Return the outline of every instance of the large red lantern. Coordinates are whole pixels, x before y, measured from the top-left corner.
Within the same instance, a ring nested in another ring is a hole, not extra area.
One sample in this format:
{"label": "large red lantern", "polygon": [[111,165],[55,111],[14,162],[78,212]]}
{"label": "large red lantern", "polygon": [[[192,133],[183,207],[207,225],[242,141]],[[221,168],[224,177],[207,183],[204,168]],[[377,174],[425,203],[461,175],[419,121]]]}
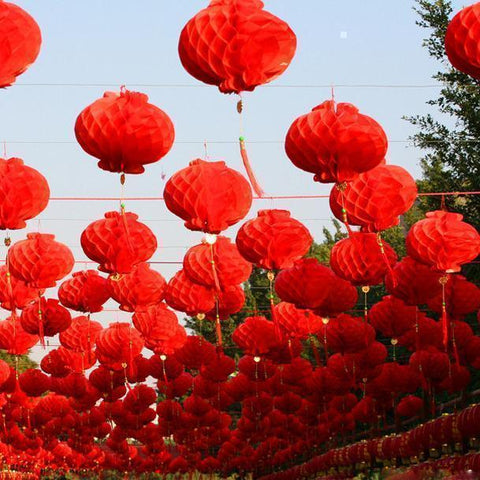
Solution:
{"label": "large red lantern", "polygon": [[205,83],[218,86],[222,93],[238,93],[242,91],[252,91],[258,86],[272,81],[286,70],[294,56],[296,48],[296,36],[287,23],[263,9],[263,2],[259,0],[212,0],[209,6],[202,10],[189,21],[182,31],[179,42],[179,54],[183,66],[192,76]]}
{"label": "large red lantern", "polygon": [[479,2],[464,8],[452,19],[448,26],[445,37],[445,46],[447,55],[452,65],[457,69],[477,79],[480,79],[480,50],[479,46],[480,36],[480,5]]}
{"label": "large red lantern", "polygon": [[72,319],[71,326],[60,334],[60,343],[66,348],[78,352],[83,352],[90,351],[95,343],[97,337],[103,329],[100,323],[90,320],[90,318],[85,316],[80,316]]}
{"label": "large red lantern", "polygon": [[24,309],[20,318],[22,326],[27,333],[39,335],[41,340],[43,336],[53,336],[67,329],[71,323],[71,316],[68,310],[58,303],[60,302],[55,299],[46,299],[42,296],[39,300],[29,305]]}
{"label": "large red lantern", "polygon": [[247,215],[252,203],[252,193],[250,185],[240,173],[227,167],[224,162],[208,162],[198,159],[191,162],[189,166],[175,173],[168,181],[164,190],[165,204],[170,211],[185,221],[185,227],[191,230],[217,234],[239,221]]}
{"label": "large red lantern", "polygon": [[392,227],[399,224],[399,217],[411,208],[417,196],[417,187],[414,179],[406,170],[401,167],[393,165],[379,165],[373,169],[361,174],[355,179],[347,184],[333,187],[330,196],[330,207],[337,218],[351,225],[357,225],[362,227],[362,231],[371,232],[378,232]]}
{"label": "large red lantern", "polygon": [[285,302],[281,302],[275,306],[275,318],[282,330],[286,332],[288,336],[295,337],[301,339],[305,339],[312,334],[316,334],[322,330],[323,326],[322,318],[314,314],[312,311],[303,309],[298,309],[292,304]]}
{"label": "large red lantern", "polygon": [[326,327],[324,340],[329,349],[335,352],[339,352],[343,354],[348,353],[355,353],[368,347],[375,339],[375,331],[373,327],[360,318],[342,314],[337,317],[329,321]]}
{"label": "large red lantern", "polygon": [[333,317],[345,312],[354,308],[358,300],[358,290],[347,281],[334,274],[328,288],[328,293],[326,297],[319,306],[315,308],[315,313],[322,317]]}
{"label": "large red lantern", "polygon": [[227,287],[243,283],[249,278],[252,270],[252,265],[241,256],[235,244],[231,242],[229,238],[222,236],[218,236],[213,243],[207,240],[189,249],[185,255],[183,263],[185,274],[194,282],[212,288],[219,290],[225,290]]}
{"label": "large red lantern", "polygon": [[442,211],[435,211],[426,213],[426,218],[417,222],[411,227],[406,239],[407,253],[419,262],[435,267],[437,270],[449,273],[460,271],[462,264],[467,263],[475,259],[480,252],[480,236],[474,227],[462,221],[463,215]]}
{"label": "large red lantern", "polygon": [[11,275],[8,271],[6,265],[0,266],[0,301],[1,307],[8,310],[12,310],[16,308],[22,309],[32,301],[38,298],[39,293],[43,295],[44,289],[40,290],[40,292],[36,289],[28,286],[25,282]]}
{"label": "large red lantern", "polygon": [[395,263],[397,259],[396,252],[385,242],[380,240],[375,233],[368,233],[352,232],[349,237],[342,240],[335,244],[331,251],[330,264],[332,269],[336,274],[355,285],[371,286],[380,284],[389,270]]}
{"label": "large red lantern", "polygon": [[100,264],[99,270],[110,273],[129,273],[137,263],[148,261],[157,249],[157,241],[153,233],[148,226],[138,221],[138,216],[134,213],[113,211],[105,213],[105,219],[98,220],[90,224],[83,232],[81,236],[81,245],[88,258]]}
{"label": "large red lantern", "polygon": [[236,285],[227,288],[224,290],[216,293],[216,304],[213,309],[206,313],[206,318],[209,320],[215,320],[218,314],[219,320],[226,320],[232,315],[239,312],[245,304],[245,294],[243,288],[240,286]]}
{"label": "large red lantern", "polygon": [[27,333],[23,328],[18,317],[11,316],[7,319],[0,322],[0,349],[6,350],[9,354],[20,355],[26,354],[30,348],[34,346],[38,341],[38,336]]}
{"label": "large red lantern", "polygon": [[166,285],[166,281],[160,273],[150,268],[149,263],[140,263],[135,265],[130,273],[118,276],[118,278],[109,278],[108,282],[112,298],[120,304],[120,309],[131,312],[138,308],[156,304],[162,301],[165,293]]}
{"label": "large red lantern", "polygon": [[25,72],[28,68],[36,59],[39,54],[42,40],[39,26],[31,16],[17,5],[7,2],[1,1],[0,7],[0,88],[6,87],[12,85],[18,76]]}
{"label": "large red lantern", "polygon": [[47,180],[36,170],[24,164],[20,158],[0,159],[0,208],[0,229],[21,229],[26,227],[25,221],[33,218],[42,212],[46,207],[48,203],[50,195],[50,190]]}
{"label": "large red lantern", "polygon": [[246,318],[244,323],[235,329],[232,336],[233,341],[247,354],[257,356],[268,354],[270,350],[276,347],[278,343],[273,322],[269,321],[264,317],[257,316]]}
{"label": "large red lantern", "polygon": [[314,174],[315,181],[326,183],[340,183],[352,180],[360,174],[374,168],[384,160],[388,146],[387,138],[381,126],[373,119],[360,113],[355,106],[345,103],[336,104],[333,100],[325,102],[313,109],[311,113],[302,116],[295,120],[287,134],[285,146],[287,154],[294,165],[301,169]]}
{"label": "large red lantern", "polygon": [[312,243],[312,238],[307,228],[300,222],[291,217],[288,210],[260,210],[257,217],[244,223],[237,234],[236,241],[240,253],[249,261],[266,270],[277,270],[292,267],[294,261],[298,260],[306,254]]}
{"label": "large red lantern", "polygon": [[102,98],[97,100],[80,113],[75,124],[75,134],[78,142],[87,153],[99,159],[98,165],[101,169],[113,172],[140,174],[144,172],[144,165],[156,162],[166,155],[172,147],[174,140],[174,127],[169,117],[159,108],[149,103],[147,95],[122,89],[120,93],[106,92]]}
{"label": "large red lantern", "polygon": [[62,304],[68,308],[81,312],[86,312],[91,313],[100,312],[103,308],[103,304],[108,300],[110,296],[108,288],[108,281],[93,270],[86,270],[73,273],[72,278],[63,282],[60,286],[58,293],[59,299]]}
{"label": "large red lantern", "polygon": [[8,255],[10,273],[25,282],[28,286],[41,289],[55,286],[56,282],[66,276],[73,269],[74,263],[74,258],[72,253],[67,246],[54,240],[54,235],[37,233],[29,233],[26,240],[16,242],[9,250]]}

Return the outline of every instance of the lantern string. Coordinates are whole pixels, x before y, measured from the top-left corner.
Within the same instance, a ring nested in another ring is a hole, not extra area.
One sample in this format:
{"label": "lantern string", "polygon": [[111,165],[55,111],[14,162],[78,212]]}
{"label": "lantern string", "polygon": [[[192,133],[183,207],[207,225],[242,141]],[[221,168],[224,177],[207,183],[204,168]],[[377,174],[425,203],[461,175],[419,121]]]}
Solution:
{"label": "lantern string", "polygon": [[448,273],[447,275],[440,277],[439,281],[442,287],[442,321],[443,341],[444,347],[447,352],[449,340],[448,331],[448,318],[446,306],[446,296],[445,287],[449,279]]}

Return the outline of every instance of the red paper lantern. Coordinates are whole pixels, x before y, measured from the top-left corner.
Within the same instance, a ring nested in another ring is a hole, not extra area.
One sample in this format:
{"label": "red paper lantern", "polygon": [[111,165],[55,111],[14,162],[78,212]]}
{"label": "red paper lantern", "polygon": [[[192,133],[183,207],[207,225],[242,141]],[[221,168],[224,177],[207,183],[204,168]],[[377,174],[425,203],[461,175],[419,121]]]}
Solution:
{"label": "red paper lantern", "polygon": [[447,354],[439,351],[435,347],[430,347],[427,349],[418,351],[412,354],[410,358],[409,363],[414,370],[420,372],[424,377],[433,381],[440,381],[447,377],[449,372],[450,364],[449,358]]}
{"label": "red paper lantern", "polygon": [[28,369],[19,376],[19,384],[22,391],[26,393],[30,397],[38,397],[43,395],[46,391],[50,389],[50,378],[43,373],[37,369]]}
{"label": "red paper lantern", "polygon": [[350,310],[354,308],[358,300],[358,294],[357,289],[350,284],[350,283],[334,274],[328,290],[328,295],[315,310],[316,314],[322,317],[333,317]]}
{"label": "red paper lantern", "polygon": [[73,318],[70,327],[64,331],[60,333],[59,339],[61,344],[68,349],[78,352],[84,352],[89,351],[92,349],[99,334],[103,329],[100,323],[96,322],[85,316],[78,316],[80,317]]}
{"label": "red paper lantern", "polygon": [[138,221],[138,217],[135,213],[117,212],[113,211],[105,213],[105,219],[98,220],[90,224],[83,232],[81,236],[81,246],[87,257],[100,264],[99,270],[110,273],[129,273],[137,263],[148,261],[157,250],[157,241],[153,233],[148,226]]}
{"label": "red paper lantern", "polygon": [[85,312],[92,313],[99,312],[103,309],[103,305],[110,297],[107,280],[99,275],[95,270],[87,270],[73,273],[72,278],[63,282],[60,286],[58,293],[59,299],[62,304],[68,308],[81,312]]}
{"label": "red paper lantern", "polygon": [[247,215],[252,203],[252,193],[250,185],[240,173],[227,167],[224,162],[208,162],[198,159],[191,162],[189,166],[175,173],[168,181],[164,190],[165,204],[170,211],[185,221],[185,227],[191,230],[217,234],[239,221]]}
{"label": "red paper lantern", "polygon": [[360,318],[342,314],[331,320],[326,326],[324,339],[328,348],[334,352],[347,353],[355,353],[368,347],[375,340],[375,331],[373,327]]}
{"label": "red paper lantern", "polygon": [[298,309],[292,304],[285,302],[281,302],[274,307],[274,314],[276,320],[282,329],[286,332],[288,336],[295,337],[301,339],[305,339],[312,334],[316,334],[323,329],[323,324],[322,319],[309,310],[304,310]]}
{"label": "red paper lantern", "polygon": [[20,355],[26,354],[30,348],[34,346],[38,341],[38,336],[27,333],[23,328],[18,317],[12,316],[0,322],[0,348],[7,351],[9,354]]}
{"label": "red paper lantern", "polygon": [[467,263],[476,258],[480,251],[480,236],[474,227],[462,221],[463,215],[442,211],[435,211],[426,213],[426,218],[417,222],[411,227],[406,239],[407,253],[417,261],[434,267],[438,270],[450,273],[460,271],[462,264]]}
{"label": "red paper lantern", "polygon": [[184,257],[183,264],[185,274],[189,277],[192,282],[220,290],[224,290],[228,287],[245,282],[250,276],[252,269],[252,265],[241,256],[235,244],[231,242],[229,238],[222,236],[218,236],[213,244],[206,241],[189,249]]}
{"label": "red paper lantern", "polygon": [[108,282],[112,298],[120,304],[120,309],[131,312],[138,308],[154,305],[161,302],[164,297],[166,286],[166,281],[160,273],[151,269],[149,263],[140,263],[135,265],[130,273],[118,276],[118,278],[109,278]]}
{"label": "red paper lantern", "polygon": [[55,286],[56,282],[66,276],[73,269],[74,263],[74,258],[72,253],[67,246],[54,240],[54,235],[49,234],[29,233],[26,240],[18,241],[9,249],[8,256],[10,273],[24,282],[29,286],[34,288],[41,289]]}
{"label": "red paper lantern", "polygon": [[246,318],[243,324],[236,328],[232,336],[233,341],[247,354],[257,356],[268,354],[270,350],[276,347],[278,343],[276,337],[274,323],[260,316]]}
{"label": "red paper lantern", "polygon": [[1,1],[0,6],[0,42],[2,46],[0,50],[0,88],[4,88],[13,84],[18,76],[25,72],[28,68],[36,59],[39,54],[42,40],[39,26],[31,16],[17,5]]}
{"label": "red paper lantern", "polygon": [[247,221],[238,231],[236,239],[237,246],[242,256],[252,263],[266,270],[277,270],[292,267],[294,262],[304,256],[308,251],[312,243],[312,238],[307,228],[300,222],[290,217],[290,212],[286,210],[259,210],[257,218]]}
{"label": "red paper lantern", "polygon": [[165,301],[170,307],[178,311],[184,312],[190,315],[195,315],[208,312],[215,308],[215,297],[214,290],[204,286],[191,282],[183,270],[180,270],[169,282],[165,294]]}
{"label": "red paper lantern", "polygon": [[24,329],[27,333],[43,336],[53,336],[67,329],[71,323],[71,316],[68,310],[60,305],[58,300],[54,299],[46,299],[42,296],[39,300],[29,305],[24,309],[20,318],[21,324]]}
{"label": "red paper lantern", "polygon": [[245,294],[243,288],[240,286],[233,286],[217,293],[216,296],[217,305],[208,312],[206,314],[206,318],[213,321],[216,320],[217,312],[220,320],[226,320],[232,315],[242,310],[245,302]]}
{"label": "red paper lantern", "polygon": [[324,183],[334,182],[339,183],[352,180],[362,173],[374,168],[384,160],[388,147],[388,143],[385,133],[380,125],[374,120],[366,115],[360,114],[358,109],[351,104],[343,103],[337,104],[333,100],[325,102],[313,109],[311,113],[302,116],[295,120],[287,134],[285,146],[287,155],[295,166],[303,170],[315,174],[314,180]]}
{"label": "red paper lantern", "polygon": [[148,96],[142,93],[132,92],[122,88],[120,93],[106,92],[102,98],[97,100],[81,112],[76,121],[75,128],[75,134],[78,142],[87,153],[99,159],[98,165],[101,169],[113,172],[140,174],[144,172],[144,165],[157,162],[168,153],[174,142],[174,126],[167,114],[157,107],[148,102]]}
{"label": "red paper lantern", "polygon": [[29,287],[26,283],[10,274],[7,269],[6,265],[0,266],[0,301],[1,307],[8,310],[12,310],[16,308],[22,309],[40,295],[44,293],[43,289],[39,290]]}
{"label": "red paper lantern", "polygon": [[423,407],[424,403],[422,399],[413,395],[409,395],[401,399],[396,408],[397,415],[404,417],[411,417],[415,416],[419,414],[423,411]]}
{"label": "red paper lantern", "polygon": [[182,31],[179,42],[179,54],[183,66],[192,76],[205,83],[218,86],[222,93],[238,93],[242,91],[252,91],[258,86],[272,81],[286,70],[294,56],[296,48],[296,36],[287,23],[263,9],[263,2],[259,0],[212,0],[209,6],[202,10],[189,21]]}
{"label": "red paper lantern", "polygon": [[478,45],[480,38],[480,5],[477,3],[464,8],[454,16],[448,26],[445,38],[445,46],[447,55],[452,65],[457,69],[475,78],[480,78],[480,49]]}
{"label": "red paper lantern", "polygon": [[417,196],[417,187],[414,179],[406,170],[401,167],[393,165],[379,165],[373,169],[361,174],[355,179],[344,186],[333,186],[330,196],[330,207],[335,216],[342,221],[346,219],[349,224],[361,226],[363,231],[370,232],[378,232],[390,228],[399,224],[399,217],[411,208]]}
{"label": "red paper lantern", "polygon": [[396,253],[384,240],[380,246],[377,236],[373,233],[365,233],[353,232],[349,237],[342,240],[335,244],[331,251],[330,264],[332,269],[336,274],[355,285],[376,285],[382,283],[389,267],[394,265],[397,259]]}
{"label": "red paper lantern", "polygon": [[[26,221],[35,217],[45,209],[48,203],[50,195],[50,190],[47,180],[36,170],[24,164],[20,158],[0,159],[0,198],[2,199],[0,203],[0,229],[4,230],[9,229],[13,230],[26,228]],[[0,9],[3,7],[0,2]]]}
{"label": "red paper lantern", "polygon": [[163,303],[150,306],[136,310],[132,318],[134,326],[142,335],[145,340],[145,346],[158,354],[163,354],[168,355],[172,354],[185,343],[187,336],[184,328],[178,322],[177,316]]}

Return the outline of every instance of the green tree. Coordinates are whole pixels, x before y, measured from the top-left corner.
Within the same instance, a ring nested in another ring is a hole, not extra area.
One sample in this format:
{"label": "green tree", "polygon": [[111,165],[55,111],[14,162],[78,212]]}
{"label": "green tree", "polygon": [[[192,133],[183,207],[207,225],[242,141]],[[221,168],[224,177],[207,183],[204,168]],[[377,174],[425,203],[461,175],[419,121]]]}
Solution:
{"label": "green tree", "polygon": [[28,355],[20,355],[18,356],[9,354],[3,350],[0,350],[0,359],[4,361],[14,368],[17,366],[20,373],[21,373],[28,369],[38,367],[38,364],[34,361]]}

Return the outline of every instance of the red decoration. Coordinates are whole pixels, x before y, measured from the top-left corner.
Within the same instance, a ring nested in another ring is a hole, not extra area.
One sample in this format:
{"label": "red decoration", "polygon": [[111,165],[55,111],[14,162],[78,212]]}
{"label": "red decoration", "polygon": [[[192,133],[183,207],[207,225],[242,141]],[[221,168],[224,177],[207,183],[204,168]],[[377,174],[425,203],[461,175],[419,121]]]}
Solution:
{"label": "red decoration", "polygon": [[78,316],[80,317],[73,318],[70,327],[60,334],[60,342],[64,347],[77,352],[84,352],[89,351],[92,349],[99,334],[103,329],[100,323],[91,320],[85,316]]}
{"label": "red decoration", "polygon": [[[218,86],[222,93],[239,93],[243,91],[252,91],[258,86],[272,81],[286,70],[294,56],[296,48],[296,36],[285,22],[263,9],[263,2],[259,0],[212,0],[209,6],[202,10],[189,21],[182,31],[179,42],[179,54],[183,66],[192,76],[205,83]],[[218,25],[223,26],[219,30]]]}
{"label": "red decoration", "polygon": [[7,351],[9,354],[20,355],[26,354],[30,348],[34,346],[38,341],[38,335],[32,335],[24,331],[18,317],[11,316],[7,319],[0,322],[0,348]]}
{"label": "red decoration", "polygon": [[275,306],[275,317],[279,325],[288,336],[295,337],[301,339],[306,339],[310,335],[319,333],[323,328],[322,319],[309,310],[304,310],[298,309],[292,304],[285,302],[281,302]]}
{"label": "red decoration", "polygon": [[333,100],[325,102],[313,109],[311,113],[302,116],[295,120],[287,134],[285,146],[287,154],[294,165],[301,169],[314,174],[314,180],[324,183],[334,182],[339,183],[352,180],[362,173],[374,168],[384,160],[387,151],[388,143],[385,133],[380,125],[373,119],[360,113],[356,107],[350,104],[344,103],[336,104]]}
{"label": "red decoration", "polygon": [[342,313],[354,308],[358,300],[358,294],[357,289],[350,284],[350,283],[334,274],[328,288],[328,295],[315,310],[316,314],[322,317],[334,317]]}
{"label": "red decoration", "polygon": [[402,399],[396,407],[396,411],[397,415],[404,417],[412,417],[418,415],[422,412],[424,404],[422,399],[418,397],[412,395],[408,395]]}
{"label": "red decoration", "polygon": [[268,270],[275,270],[293,267],[294,261],[298,260],[306,254],[312,243],[312,238],[307,228],[300,222],[290,217],[290,212],[286,210],[260,210],[257,217],[244,223],[238,233],[236,239],[237,247],[244,258],[262,268]]}
{"label": "red decoration", "polygon": [[22,326],[27,333],[43,336],[53,336],[67,329],[71,323],[71,316],[68,310],[60,305],[58,300],[54,299],[46,299],[42,296],[39,300],[29,305],[24,309],[20,318]]}
{"label": "red decoration", "polygon": [[137,263],[148,261],[157,249],[157,241],[152,231],[144,224],[138,221],[138,216],[133,213],[111,211],[105,214],[105,219],[98,220],[90,224],[83,232],[81,236],[81,245],[88,258],[100,264],[99,269],[104,272],[113,273],[129,273]]}
{"label": "red decoration", "polygon": [[99,312],[103,309],[103,305],[110,297],[107,280],[99,275],[95,270],[87,270],[73,273],[72,278],[63,282],[60,286],[58,293],[59,299],[62,304],[68,308],[81,312],[85,312],[92,313]]}
{"label": "red decoration", "polygon": [[108,283],[112,298],[120,304],[120,309],[126,311],[132,312],[137,308],[156,304],[161,302],[164,297],[166,286],[166,281],[160,273],[151,269],[149,263],[140,263],[135,265],[130,273],[118,276],[118,278],[109,278]]}
{"label": "red decoration", "polygon": [[235,343],[247,354],[257,356],[268,354],[270,350],[274,348],[278,345],[276,337],[274,324],[265,318],[260,316],[246,318],[244,323],[235,329],[232,338]]}
{"label": "red decoration", "polygon": [[50,195],[50,190],[47,180],[36,170],[24,164],[20,158],[0,159],[0,198],[2,198],[0,205],[0,229],[4,230],[9,229],[13,230],[26,228],[26,220],[32,219],[43,211],[46,207],[48,203]]}
{"label": "red decoration", "polygon": [[12,310],[16,308],[22,309],[32,301],[38,298],[39,293],[43,294],[44,290],[42,289],[39,291],[26,285],[26,283],[10,274],[7,269],[6,265],[0,266],[0,299],[1,307],[8,310]]}
{"label": "red decoration", "polygon": [[426,213],[426,218],[417,222],[411,228],[406,238],[407,254],[422,263],[435,267],[437,270],[449,273],[460,271],[461,265],[475,259],[480,252],[480,236],[474,227],[462,221],[463,215],[442,211],[435,211]]}
{"label": "red decoration", "polygon": [[43,395],[46,391],[50,389],[50,378],[39,370],[35,369],[28,369],[19,376],[19,384],[22,391],[26,393],[30,397],[38,397]]}
{"label": "red decoration", "polygon": [[24,282],[29,286],[34,288],[41,289],[55,286],[56,282],[66,276],[73,269],[74,263],[74,258],[69,248],[65,245],[54,240],[54,235],[49,234],[29,233],[26,240],[16,242],[9,250],[8,257],[10,273]]}
{"label": "red decoration", "polygon": [[372,326],[366,323],[363,319],[356,317],[352,317],[346,314],[342,314],[333,319],[327,324],[325,334],[326,344],[329,349],[335,352],[346,353],[355,353],[368,347],[375,340],[375,331]]}
{"label": "red decoration", "polygon": [[175,173],[168,181],[165,187],[164,194],[165,204],[170,211],[184,220],[186,228],[196,231],[203,231],[207,233],[219,233],[239,221],[247,215],[252,203],[252,194],[250,185],[240,173],[227,167],[224,162],[208,162],[198,159],[191,162],[189,166]]}
{"label": "red decoration", "polygon": [[480,49],[478,45],[480,38],[480,5],[477,3],[464,8],[454,16],[448,26],[445,38],[445,46],[447,55],[452,65],[457,69],[477,79],[480,79]]}
{"label": "red decoration", "polygon": [[226,320],[232,315],[242,310],[245,302],[245,294],[241,286],[231,286],[222,291],[218,292],[216,296],[218,307],[216,306],[206,313],[206,318],[209,320],[216,320],[217,310],[220,320]]}
{"label": "red decoration", "polygon": [[396,253],[387,243],[383,241],[379,245],[379,238],[373,233],[364,233],[354,232],[347,238],[340,241],[333,246],[331,253],[330,262],[332,270],[341,277],[355,285],[376,285],[382,282],[390,266],[394,265],[397,259]]}
{"label": "red decoration", "polygon": [[39,54],[42,40],[40,28],[32,17],[26,12],[18,6],[12,3],[2,1],[0,4],[0,42],[2,46],[0,50],[0,88],[4,88],[13,84],[18,76],[25,72],[28,68],[36,59]]}
{"label": "red decoration", "polygon": [[373,169],[361,174],[355,179],[344,186],[333,186],[330,196],[330,206],[334,214],[338,219],[343,221],[347,220],[347,224],[362,226],[362,231],[371,232],[378,232],[390,228],[399,224],[399,217],[411,208],[417,196],[417,187],[414,179],[406,170],[401,167],[393,165],[379,165]]}
{"label": "red decoration", "polygon": [[183,265],[185,274],[195,283],[219,290],[224,290],[228,287],[245,282],[250,276],[252,269],[252,265],[241,256],[235,244],[231,242],[229,238],[222,236],[218,236],[213,244],[206,240],[188,250],[184,258]]}
{"label": "red decoration", "polygon": [[75,134],[78,142],[87,153],[99,159],[98,165],[102,170],[134,174],[140,174],[144,172],[144,165],[153,163],[158,161],[168,153],[174,142],[174,126],[167,114],[155,106],[149,103],[147,95],[122,89],[120,93],[106,92],[102,98],[97,100],[81,112],[76,121],[75,128]]}

